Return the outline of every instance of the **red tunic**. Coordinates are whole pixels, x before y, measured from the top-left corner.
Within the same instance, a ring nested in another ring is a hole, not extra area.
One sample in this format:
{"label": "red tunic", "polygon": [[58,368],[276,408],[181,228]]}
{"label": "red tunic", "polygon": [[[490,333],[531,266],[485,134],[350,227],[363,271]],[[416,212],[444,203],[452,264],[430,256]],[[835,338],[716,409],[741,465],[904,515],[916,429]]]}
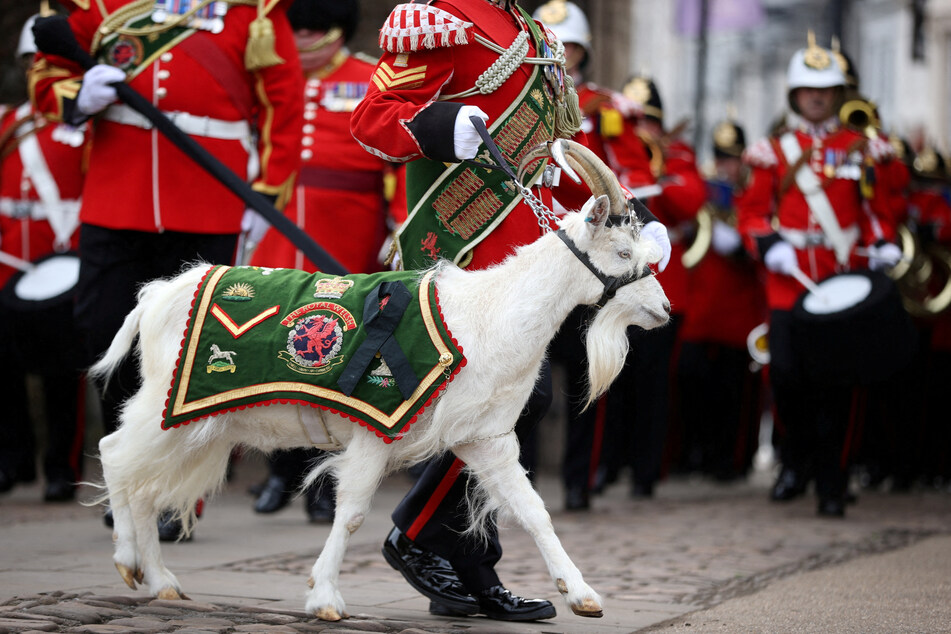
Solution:
{"label": "red tunic", "polygon": [[[304,119],[302,131],[301,170],[291,199],[283,213],[313,237],[352,274],[379,271],[378,254],[386,234],[386,223],[383,187],[388,162],[363,150],[350,133],[350,122],[352,111],[365,94],[374,65],[341,51],[328,67],[316,73],[306,81],[304,92]],[[313,264],[280,233],[270,229],[251,260],[255,265],[316,270]]]}
{"label": "red tunic", "polygon": [[[33,182],[24,172],[16,134],[26,129],[15,107],[4,111],[0,117],[0,138],[8,138],[0,150],[1,161],[0,166],[0,250],[25,260],[33,261],[54,251],[55,234],[48,220],[21,216],[20,212],[36,214],[36,204],[40,199]],[[83,180],[81,168],[83,147],[74,147],[53,139],[53,132],[56,126],[34,115],[31,108],[30,112],[39,130],[33,133],[58,190],[60,200],[67,205],[76,204],[80,196]],[[16,272],[15,268],[0,264],[0,288]],[[79,232],[74,232],[69,245],[75,249]],[[10,129],[18,122],[22,123],[15,132]]]}
{"label": "red tunic", "polygon": [[767,315],[765,298],[759,265],[742,253],[737,255],[721,255],[711,247],[702,260],[692,269],[687,271],[689,300],[681,331],[684,341],[711,342],[745,349],[748,334],[755,327],[766,320]]}
{"label": "red tunic", "polygon": [[[818,177],[834,211],[840,228],[858,230],[858,245],[870,245],[880,239],[894,240],[894,213],[889,205],[894,193],[892,182],[885,175],[882,167],[892,160],[895,152],[885,140],[866,138],[857,132],[838,127],[837,120],[807,131],[801,129],[794,132],[809,166]],[[763,139],[748,148],[743,157],[753,170],[747,194],[738,203],[738,227],[750,252],[761,259],[764,254],[759,252],[761,240],[774,236],[773,217],[777,219],[780,228],[821,236],[821,230],[811,211],[804,195],[796,185],[777,138]],[[796,248],[800,267],[812,280],[819,281],[841,270],[830,247],[822,244]],[[772,309],[789,310],[805,289],[791,276],[768,272],[766,287],[768,305]],[[874,189],[871,199],[864,199],[859,180],[868,167],[874,171]],[[853,254],[848,268],[867,268],[868,261]]]}
{"label": "red tunic", "polygon": [[[286,62],[249,73],[243,66],[250,22],[257,16],[257,7],[230,4],[221,33],[198,32],[158,55],[128,82],[139,93],[164,112],[184,112],[225,122],[254,121],[259,133],[257,147],[261,170],[253,180],[254,190],[278,197],[278,206],[283,205],[289,195],[300,157],[302,75],[291,30],[281,7],[269,14],[276,36],[276,53]],[[239,233],[244,204],[156,131],[99,117],[95,122],[81,214],[82,222],[109,228],[153,232],[169,230],[199,233]],[[40,110],[56,121],[63,117],[63,99],[75,98],[83,71],[69,60],[40,54],[31,72],[30,91]],[[243,140],[193,136],[195,140],[242,178],[248,178],[249,144]],[[75,9],[68,21],[81,47],[89,51],[103,18],[95,1],[88,9]],[[129,4],[128,0],[102,0],[110,14]]]}
{"label": "red tunic", "polygon": [[[436,0],[429,5],[447,12],[463,21],[472,23],[471,33],[466,44],[441,45],[437,34],[437,48],[426,48],[421,44],[414,50],[401,53],[384,50],[367,95],[355,110],[351,126],[353,134],[366,149],[388,160],[404,162],[423,156],[420,142],[407,125],[441,96],[456,94],[472,88],[481,74],[499,59],[499,54],[474,41],[476,33],[506,49],[526,27],[521,18],[484,0]],[[541,233],[538,221],[528,205],[522,201],[474,250],[470,268],[482,268],[500,262],[518,246],[534,241]],[[481,108],[488,116],[490,125],[516,100],[530,78],[533,67],[522,63],[501,86],[488,94],[479,93],[453,100]],[[547,205],[551,204],[551,191],[543,188],[542,196]],[[537,55],[529,37],[529,56]]]}

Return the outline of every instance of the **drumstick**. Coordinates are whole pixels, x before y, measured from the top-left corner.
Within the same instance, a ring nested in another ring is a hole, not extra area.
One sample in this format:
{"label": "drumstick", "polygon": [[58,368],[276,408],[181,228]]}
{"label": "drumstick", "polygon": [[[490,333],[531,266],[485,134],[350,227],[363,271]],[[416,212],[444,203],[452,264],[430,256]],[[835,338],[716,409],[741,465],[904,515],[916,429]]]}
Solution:
{"label": "drumstick", "polygon": [[790,274],[808,290],[815,295],[820,298],[826,303],[827,299],[824,294],[815,282],[805,274],[802,270],[796,267],[791,270]]}
{"label": "drumstick", "polygon": [[28,272],[35,269],[35,265],[28,261],[17,257],[5,252],[0,251],[0,263],[10,266],[24,272]]}

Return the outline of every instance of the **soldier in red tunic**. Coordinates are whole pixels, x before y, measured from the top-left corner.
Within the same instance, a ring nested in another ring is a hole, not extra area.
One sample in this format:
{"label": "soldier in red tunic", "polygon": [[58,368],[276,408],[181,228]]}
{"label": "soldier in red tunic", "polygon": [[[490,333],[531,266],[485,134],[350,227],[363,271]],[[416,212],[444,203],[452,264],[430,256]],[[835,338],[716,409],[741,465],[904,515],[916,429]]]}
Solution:
{"label": "soldier in red tunic", "polygon": [[[554,216],[529,205],[501,173],[459,162],[477,156],[491,161],[469,117],[481,117],[507,161],[517,166],[522,155],[540,143],[577,134],[581,121],[573,85],[565,70],[564,46],[511,0],[438,0],[428,3],[401,4],[393,10],[381,31],[382,54],[368,93],[355,112],[351,131],[368,151],[388,160],[406,162],[408,217],[398,231],[396,249],[404,268],[423,268],[443,257],[470,268],[484,268],[501,261],[517,247],[533,241],[553,225]],[[414,488],[394,512],[395,527],[383,547],[386,558],[417,589],[432,600],[431,611],[438,614],[481,614],[501,620],[531,620],[555,616],[551,602],[518,598],[501,585],[493,566],[502,554],[496,537],[486,548],[457,536],[468,524],[464,501],[466,486],[462,463],[449,453],[429,465]],[[540,380],[516,431],[532,427],[551,401],[550,375]],[[527,177],[534,196],[551,209],[553,169],[541,161]]]}
{"label": "soldier in red tunic", "polygon": [[681,330],[682,342],[678,359],[679,409],[684,431],[683,450],[686,454],[686,464],[717,480],[726,482],[745,475],[758,445],[762,373],[751,370],[747,344],[748,334],[766,319],[767,315],[759,268],[744,250],[736,227],[736,199],[743,195],[750,174],[742,163],[741,155],[746,146],[744,129],[731,120],[722,120],[713,129],[715,176],[707,182],[708,198],[705,208],[707,250],[700,261],[688,263],[688,302]]}
{"label": "soldier in red tunic", "polygon": [[[347,50],[346,43],[357,29],[360,7],[356,0],[296,0],[289,8],[287,14],[296,39],[305,79],[301,159],[300,172],[285,214],[326,248],[330,255],[352,273],[370,273],[382,269],[379,257],[389,223],[384,181],[395,178],[394,170],[388,162],[363,150],[350,133],[350,115],[366,93],[375,64]],[[318,456],[316,450],[299,449],[278,452],[269,457],[269,476],[255,502],[255,510],[260,513],[276,512],[288,504],[312,460]],[[271,229],[254,252],[251,265],[302,269],[312,272],[317,268],[280,233]],[[330,521],[333,516],[333,486],[325,483],[307,490],[305,506],[309,519],[315,522]]]}
{"label": "soldier in red tunic", "polygon": [[[788,131],[752,144],[743,155],[752,170],[750,186],[738,203],[738,225],[747,249],[767,267],[766,292],[769,311],[770,376],[777,416],[786,433],[781,450],[782,470],[771,492],[772,500],[789,500],[803,493],[808,478],[807,468],[815,471],[819,515],[843,517],[848,473],[843,455],[850,416],[852,388],[818,382],[803,367],[802,351],[794,345],[792,307],[804,290],[796,275],[803,274],[816,281],[851,268],[880,268],[897,263],[902,252],[892,241],[895,235],[888,179],[879,175],[894,153],[888,141],[841,126],[837,113],[846,79],[829,52],[811,42],[808,48],[799,50],[790,61],[787,79],[791,113]],[[855,247],[867,244],[867,257],[859,257]]]}
{"label": "soldier in red tunic", "polygon": [[[80,214],[80,273],[76,314],[91,363],[107,348],[126,315],[133,308],[138,287],[145,281],[178,273],[183,262],[232,263],[245,205],[153,128],[150,122],[130,107],[117,103],[112,82],[125,80],[220,161],[281,208],[290,196],[300,157],[303,79],[284,5],[244,3],[157,0],[152,3],[106,0],[77,3],[68,20],[79,45],[101,62],[84,73],[74,61],[40,53],[31,71],[30,88],[35,105],[49,119],[75,124],[91,120],[91,146]],[[134,391],[138,381],[134,363],[125,363],[103,393],[104,428],[110,433],[116,427],[118,405]],[[273,46],[268,47],[267,33],[274,33]],[[163,537],[178,537],[171,528]]]}
{"label": "soldier in red tunic", "polygon": [[[4,422],[0,426],[0,492],[8,490],[16,483],[35,480],[35,440],[30,419],[25,379],[28,371],[42,377],[47,429],[43,470],[45,477],[44,499],[48,501],[72,500],[81,474],[84,445],[84,422],[80,396],[84,386],[80,366],[82,362],[72,316],[73,297],[67,280],[49,290],[39,275],[19,275],[11,264],[0,262],[0,284],[3,300],[0,309],[0,374],[0,400],[5,406]],[[80,199],[83,181],[82,168],[84,132],[48,121],[27,102],[11,107],[0,106],[0,250],[26,265],[52,254],[63,254],[58,261],[74,266]],[[24,25],[16,52],[28,69],[36,50],[31,29],[35,16]],[[51,355],[45,342],[55,341]]]}
{"label": "soldier in red tunic", "polygon": [[597,486],[614,481],[622,468],[629,466],[632,472],[631,496],[648,498],[653,496],[655,486],[662,476],[663,459],[670,421],[677,338],[688,302],[686,274],[681,258],[684,250],[683,237],[705,200],[707,190],[697,168],[694,150],[679,137],[678,125],[668,131],[665,127],[663,102],[655,82],[647,76],[634,76],[622,88],[623,97],[636,104],[634,116],[625,118],[620,131],[603,136],[609,153],[620,168],[620,180],[631,192],[648,191],[647,204],[661,223],[670,228],[671,253],[670,264],[658,275],[672,306],[671,321],[666,327],[649,331],[633,328],[629,329],[632,344],[629,361],[608,394],[606,441]]}

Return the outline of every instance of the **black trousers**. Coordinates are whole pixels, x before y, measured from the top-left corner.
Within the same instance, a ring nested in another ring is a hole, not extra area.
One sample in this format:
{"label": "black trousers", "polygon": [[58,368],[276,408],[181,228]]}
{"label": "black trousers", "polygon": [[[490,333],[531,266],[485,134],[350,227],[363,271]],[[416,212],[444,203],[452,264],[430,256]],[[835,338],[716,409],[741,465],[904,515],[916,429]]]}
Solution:
{"label": "black trousers", "polygon": [[46,300],[30,311],[8,306],[0,306],[0,401],[3,405],[3,413],[0,417],[0,468],[12,480],[31,481],[35,476],[38,446],[35,424],[30,415],[26,380],[28,374],[39,377],[46,425],[43,458],[43,472],[47,481],[60,479],[76,482],[81,480],[84,444],[85,422],[82,396],[85,384],[81,368],[83,357],[74,322],[72,301]]}
{"label": "black trousers", "polygon": [[817,494],[820,498],[844,496],[846,490],[848,469],[847,438],[857,422],[853,418],[855,390],[852,386],[826,384],[814,381],[801,366],[802,361],[795,347],[792,313],[788,311],[772,311],[769,324],[770,378],[776,411],[785,431],[780,448],[780,459],[784,466],[815,477]]}
{"label": "black trousers", "polygon": [[[187,264],[201,261],[213,264],[229,264],[233,262],[238,234],[195,234],[169,231],[157,233],[110,229],[84,224],[80,230],[80,271],[75,310],[76,325],[84,345],[87,365],[91,364],[103,354],[120,328],[126,315],[134,308],[139,286],[156,278],[174,276]],[[118,425],[119,405],[139,387],[137,364],[131,354],[116,372],[101,395],[104,432],[109,435]]]}
{"label": "black trousers", "polygon": [[759,421],[761,410],[761,375],[750,371],[750,360],[748,350],[715,342],[684,341],[678,357],[679,404],[683,433],[682,445],[686,464],[716,478],[727,479],[747,474],[758,444]]}
{"label": "black trousers", "polygon": [[608,410],[602,463],[609,473],[616,473],[625,466],[631,465],[634,483],[654,485],[661,477],[670,413],[671,368],[681,316],[673,315],[667,326],[646,331],[638,327],[628,327],[631,348],[626,365],[608,392]]}
{"label": "black trousers", "polygon": [[[449,452],[430,461],[413,487],[394,510],[392,517],[395,525],[409,538],[422,547],[448,560],[470,592],[476,593],[501,583],[493,567],[503,555],[494,522],[488,529],[490,539],[486,542],[461,537],[461,533],[469,526],[469,514],[466,496],[467,487],[474,486],[463,469],[465,464]],[[550,407],[552,397],[550,365],[546,362],[532,395],[515,427],[520,436],[536,426]]]}

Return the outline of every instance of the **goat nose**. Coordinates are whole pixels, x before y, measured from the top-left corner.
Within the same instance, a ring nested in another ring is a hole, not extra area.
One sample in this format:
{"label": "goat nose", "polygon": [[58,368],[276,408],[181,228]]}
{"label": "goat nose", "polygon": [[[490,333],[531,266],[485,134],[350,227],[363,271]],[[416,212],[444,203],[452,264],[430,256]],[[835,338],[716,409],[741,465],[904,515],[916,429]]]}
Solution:
{"label": "goat nose", "polygon": [[671,313],[671,306],[669,300],[665,300],[663,307],[665,311],[668,315]]}

